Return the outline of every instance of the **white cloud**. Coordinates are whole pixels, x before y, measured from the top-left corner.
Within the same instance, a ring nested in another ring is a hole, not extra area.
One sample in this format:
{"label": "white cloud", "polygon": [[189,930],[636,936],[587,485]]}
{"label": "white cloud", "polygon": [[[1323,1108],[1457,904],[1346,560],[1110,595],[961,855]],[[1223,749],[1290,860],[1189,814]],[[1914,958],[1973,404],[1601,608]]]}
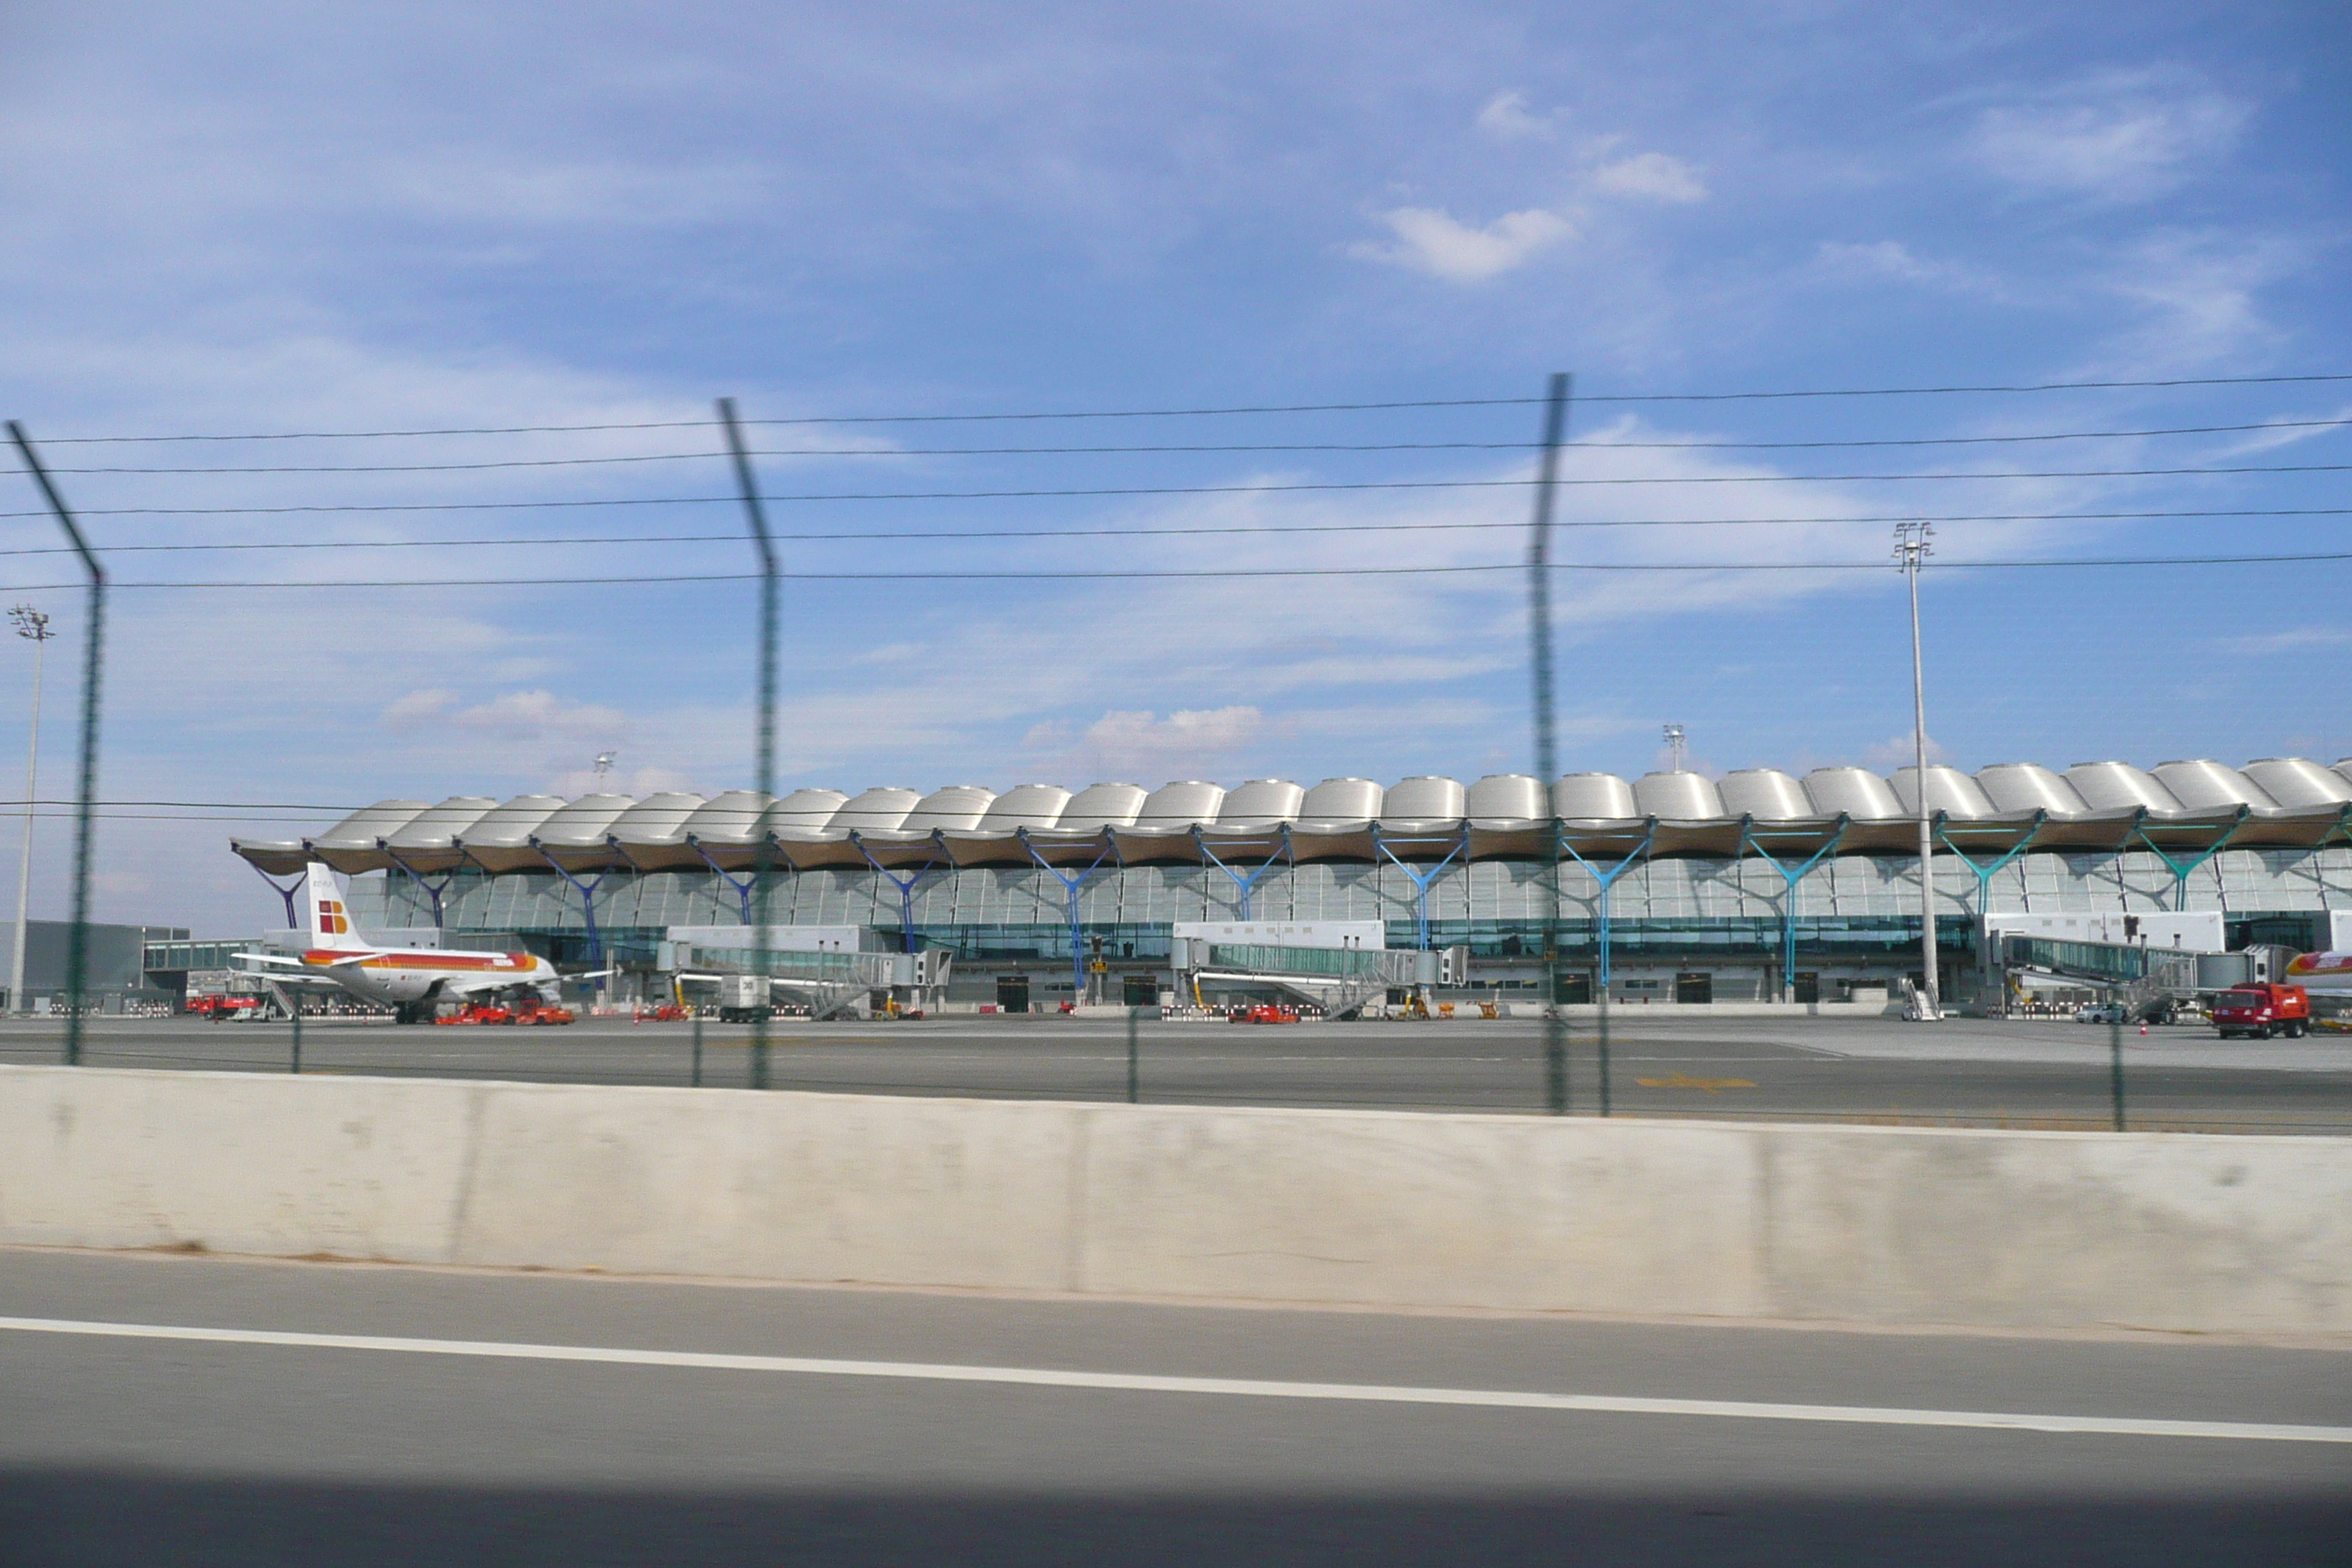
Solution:
{"label": "white cloud", "polygon": [[1362,242],[1351,247],[1350,255],[1397,265],[1456,282],[1479,282],[1519,267],[1536,254],[1572,237],[1575,229],[1564,216],[1538,208],[1507,214],[1481,228],[1472,228],[1438,208],[1400,207],[1380,216],[1398,237],[1394,243]]}
{"label": "white cloud", "polygon": [[446,689],[433,689],[412,691],[397,699],[384,708],[380,717],[385,726],[394,728],[408,728],[438,719],[457,700],[457,694]]}
{"label": "white cloud", "polygon": [[2340,647],[2352,644],[2352,629],[2338,627],[2305,626],[2267,634],[2216,640],[2211,645],[2223,652],[2242,657],[2265,657]]}
{"label": "white cloud", "polygon": [[[1862,764],[1874,771],[1884,772],[1913,766],[1916,761],[1917,731],[1906,730],[1884,741],[1865,746],[1862,753]],[[1926,755],[1930,767],[1950,762],[1948,751],[1929,735],[1926,743]]]}
{"label": "white cloud", "polygon": [[1596,188],[1609,193],[1676,203],[1692,203],[1704,200],[1709,193],[1695,169],[1689,163],[1666,153],[1654,152],[1642,153],[1604,165],[1595,172],[1592,182]]}
{"label": "white cloud", "polygon": [[543,689],[503,694],[488,702],[448,714],[448,722],[462,729],[492,732],[517,741],[583,737],[611,739],[626,728],[626,717],[615,710],[599,705],[569,701]]}
{"label": "white cloud", "polygon": [[2244,104],[2210,92],[2168,95],[2146,78],[2108,78],[2086,84],[2063,95],[2077,101],[2048,100],[1993,107],[1980,113],[1968,152],[1978,164],[2028,191],[2125,202],[2150,199],[2182,183],[2200,165],[2219,159],[2235,142],[2249,115]]}
{"label": "white cloud", "polygon": [[1206,710],[1177,710],[1160,720],[1150,710],[1110,710],[1086,729],[1078,749],[1107,776],[1161,778],[1213,775],[1217,763],[1244,750],[1266,730],[1265,717],[1255,706],[1238,705]]}
{"label": "white cloud", "polygon": [[1502,140],[1516,140],[1551,135],[1556,126],[1556,116],[1539,116],[1530,111],[1523,93],[1508,90],[1498,93],[1483,107],[1475,120],[1481,129]]}
{"label": "white cloud", "polygon": [[1901,241],[1883,240],[1867,244],[1825,241],[1817,246],[1813,265],[1814,270],[1833,279],[1893,280],[1954,292],[1988,293],[1998,291],[1992,280],[1958,263],[1919,257]]}

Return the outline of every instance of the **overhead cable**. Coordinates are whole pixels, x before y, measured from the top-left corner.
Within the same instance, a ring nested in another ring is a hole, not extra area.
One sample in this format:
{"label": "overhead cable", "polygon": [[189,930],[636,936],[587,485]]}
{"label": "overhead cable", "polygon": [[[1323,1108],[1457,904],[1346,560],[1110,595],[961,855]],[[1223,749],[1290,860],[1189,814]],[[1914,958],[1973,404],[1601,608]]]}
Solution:
{"label": "overhead cable", "polygon": [[[776,503],[953,500],[1093,498],[1170,495],[1494,489],[1526,489],[1532,479],[1349,481],[881,492],[802,492],[761,495],[761,500]],[[1578,487],[1850,482],[1973,481],[2088,478],[2123,478],[2316,473],[2352,470],[2352,464],[2249,465],[2086,470],[1673,476],[1559,478],[1557,484]],[[740,503],[740,497],[679,497],[495,502],[302,505],[206,509],[79,509],[81,515],[245,514],[382,510],[486,510],[562,506]],[[0,517],[38,516],[34,512],[9,512]]]}
{"label": "overhead cable", "polygon": [[[109,585],[123,589],[229,591],[474,587],[518,589],[563,586],[637,585],[757,581],[757,572],[592,576],[509,576],[488,579],[358,579],[116,582]],[[1202,579],[1443,575],[1522,570],[1524,562],[1450,565],[1162,569],[1054,569],[1054,582],[1082,580]],[[1928,570],[2277,564],[2352,560],[2352,552],[2246,555],[1959,560],[1939,559]],[[1599,573],[1701,573],[1885,571],[1885,560],[1832,562],[1557,563],[1554,570]],[[944,569],[936,571],[794,572],[779,575],[795,581],[862,582],[1039,580],[1037,571]],[[9,592],[49,591],[81,585],[66,582],[6,585]]]}
{"label": "overhead cable", "polygon": [[[1823,398],[1960,395],[2032,394],[2079,390],[2169,389],[2198,386],[2304,384],[2352,381],[2352,373],[2280,375],[2147,379],[1711,393],[1583,395],[1580,404],[1753,401]],[[1448,408],[1525,406],[1543,402],[1539,396],[1489,398],[1391,400],[1372,402],[1043,412],[818,416],[748,420],[746,424],[768,426],[800,426],[825,425],[1141,418]],[[419,437],[471,435],[550,434],[717,427],[715,420],[693,419],[583,424],[229,434],[47,437],[46,445]]]}
{"label": "overhead cable", "polygon": [[[777,458],[900,458],[927,457],[1351,453],[1527,450],[1526,441],[1433,441],[1430,442],[1197,444],[916,448],[879,447],[794,447],[752,450],[747,456]],[[2054,432],[2043,434],[1768,441],[1717,440],[1630,441],[1589,438],[1566,444],[1580,450],[1803,450],[1959,446],[2338,428],[2352,420],[2334,418],[2133,430]],[[709,460],[716,455],[708,450],[436,463],[216,467],[103,467],[55,468],[54,472],[86,475],[339,474],[475,471]]]}
{"label": "overhead cable", "polygon": [[[773,534],[780,541],[823,542],[1032,540],[1496,531],[1525,527],[1517,520],[1160,527],[802,531]],[[1947,523],[2035,521],[2051,522],[2141,520],[2203,520],[2352,515],[2352,507],[2095,512],[1669,519],[1609,519],[1560,521],[1554,526],[1565,529],[1875,525],[1904,521]],[[697,543],[740,543],[740,533],[697,533],[186,542],[109,545],[110,553],[264,552]],[[0,551],[0,558],[73,553],[69,546],[46,546]]]}

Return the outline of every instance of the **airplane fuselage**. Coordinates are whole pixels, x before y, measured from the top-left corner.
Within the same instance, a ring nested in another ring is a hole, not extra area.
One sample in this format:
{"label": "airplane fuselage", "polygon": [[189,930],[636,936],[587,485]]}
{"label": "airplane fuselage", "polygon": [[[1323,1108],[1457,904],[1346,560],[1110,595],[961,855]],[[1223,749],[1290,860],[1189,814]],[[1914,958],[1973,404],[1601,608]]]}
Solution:
{"label": "airplane fuselage", "polygon": [[355,997],[376,1004],[404,1005],[461,993],[554,985],[559,975],[550,962],[530,954],[428,950],[374,952],[353,962],[349,952],[312,947],[300,953],[301,970],[332,981]]}

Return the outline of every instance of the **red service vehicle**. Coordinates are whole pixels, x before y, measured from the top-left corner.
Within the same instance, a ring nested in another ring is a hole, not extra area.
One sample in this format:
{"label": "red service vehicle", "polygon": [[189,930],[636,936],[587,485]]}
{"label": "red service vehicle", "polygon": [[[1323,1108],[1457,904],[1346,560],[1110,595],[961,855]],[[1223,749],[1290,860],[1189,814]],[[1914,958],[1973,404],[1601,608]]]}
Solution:
{"label": "red service vehicle", "polygon": [[509,1008],[501,1005],[484,1003],[470,1003],[453,1013],[436,1017],[434,1023],[446,1026],[487,1025],[510,1025],[515,1022],[515,1014]]}
{"label": "red service vehicle", "polygon": [[556,1026],[570,1025],[576,1021],[576,1015],[570,1009],[536,1000],[526,1000],[515,1005],[511,1021],[518,1025]]}
{"label": "red service vehicle", "polygon": [[2311,1014],[2308,994],[2302,986],[2264,984],[2253,984],[2235,987],[2216,996],[2210,1016],[2221,1037],[2302,1037],[2309,1033]]}
{"label": "red service vehicle", "polygon": [[1256,1004],[1234,1011],[1229,1016],[1230,1022],[1250,1024],[1295,1024],[1300,1020],[1297,1009],[1287,1005],[1276,1004]]}
{"label": "red service vehicle", "polygon": [[208,1017],[214,1021],[244,1016],[257,1011],[263,1005],[261,997],[247,995],[209,994],[189,997],[186,1009],[189,1015]]}

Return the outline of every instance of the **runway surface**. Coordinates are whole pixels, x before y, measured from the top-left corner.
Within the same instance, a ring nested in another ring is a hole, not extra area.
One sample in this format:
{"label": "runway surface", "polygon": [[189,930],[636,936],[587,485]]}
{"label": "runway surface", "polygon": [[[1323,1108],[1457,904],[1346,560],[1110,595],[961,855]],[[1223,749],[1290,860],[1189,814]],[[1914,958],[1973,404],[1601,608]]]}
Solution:
{"label": "runway surface", "polygon": [[[2109,1127],[2114,1103],[2106,1029],[2072,1024],[1953,1020],[1927,1026],[1894,1021],[1676,1015],[1668,1018],[1617,1014],[1609,1040],[1610,1108],[1613,1114],[2065,1128]],[[1539,1112],[1546,1102],[1540,1022],[1507,1020],[1275,1026],[1145,1022],[1138,1030],[1138,1093],[1146,1101]],[[1124,1100],[1129,1078],[1123,1021],[1035,1016],[776,1026],[770,1081],[781,1089],[1001,1098]],[[2126,1120],[2137,1129],[2352,1134],[2352,1040],[2219,1041],[2209,1029],[2178,1026],[2124,1036]],[[694,1081],[691,1027],[593,1018],[565,1028],[466,1027],[309,1022],[303,1029],[303,1071],[677,1085]],[[87,1031],[85,1062],[96,1066],[284,1072],[292,1063],[288,1026],[100,1018]],[[711,1025],[704,1032],[701,1082],[714,1088],[749,1082],[748,1031]],[[1570,1034],[1571,1109],[1585,1114],[1600,1110],[1601,1041],[1585,1022]],[[61,1030],[48,1022],[0,1024],[0,1062],[57,1061]]]}
{"label": "runway surface", "polygon": [[0,1534],[8,1560],[44,1563],[2340,1563],[2352,1535],[2352,1352],[2156,1338],[2048,1339],[1030,1300],[0,1250]]}

